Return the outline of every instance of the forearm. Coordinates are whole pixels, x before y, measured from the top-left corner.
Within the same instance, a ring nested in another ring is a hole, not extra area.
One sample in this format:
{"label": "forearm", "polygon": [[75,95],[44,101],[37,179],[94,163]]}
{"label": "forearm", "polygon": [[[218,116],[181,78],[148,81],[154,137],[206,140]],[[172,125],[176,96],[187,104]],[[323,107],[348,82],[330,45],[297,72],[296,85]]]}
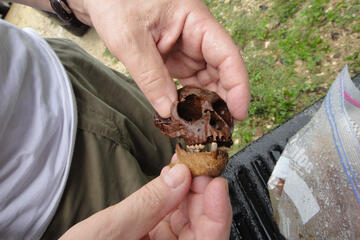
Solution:
{"label": "forearm", "polygon": [[[84,6],[84,1],[82,0],[67,0],[67,2],[77,18],[82,22],[88,25],[92,25],[90,19]],[[10,0],[10,2],[13,2],[30,6],[45,11],[54,13],[54,11],[51,6],[49,0]]]}

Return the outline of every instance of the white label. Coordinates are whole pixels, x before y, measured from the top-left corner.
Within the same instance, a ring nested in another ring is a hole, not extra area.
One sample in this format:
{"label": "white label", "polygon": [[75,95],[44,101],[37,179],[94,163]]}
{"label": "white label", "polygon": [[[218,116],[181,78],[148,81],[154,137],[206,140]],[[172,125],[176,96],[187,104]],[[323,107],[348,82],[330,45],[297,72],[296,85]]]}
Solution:
{"label": "white label", "polygon": [[292,201],[296,207],[301,217],[303,224],[306,224],[313,216],[319,212],[320,208],[310,189],[302,178],[300,178],[296,172],[290,169],[284,186],[284,191],[289,197]]}
{"label": "white label", "polygon": [[276,164],[272,173],[271,177],[281,178],[282,179],[286,179],[287,176],[289,172],[289,165],[290,159],[282,155],[278,160]]}

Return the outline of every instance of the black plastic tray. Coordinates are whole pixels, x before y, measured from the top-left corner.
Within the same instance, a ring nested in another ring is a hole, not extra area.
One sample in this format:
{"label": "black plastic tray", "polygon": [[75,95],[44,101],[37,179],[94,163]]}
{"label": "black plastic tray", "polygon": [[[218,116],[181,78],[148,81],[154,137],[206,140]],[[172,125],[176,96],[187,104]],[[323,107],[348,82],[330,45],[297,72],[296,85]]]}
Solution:
{"label": "black plastic tray", "polygon": [[[228,180],[229,184],[230,197],[233,210],[233,220],[230,239],[234,240],[245,239],[284,239],[272,217],[272,211],[271,204],[267,188],[267,182],[275,165],[283,150],[288,140],[309,121],[321,105],[323,99],[321,99],[306,109],[278,127],[257,140],[230,158],[229,163],[223,175]],[[355,84],[359,89],[360,81],[360,75],[353,79]]]}

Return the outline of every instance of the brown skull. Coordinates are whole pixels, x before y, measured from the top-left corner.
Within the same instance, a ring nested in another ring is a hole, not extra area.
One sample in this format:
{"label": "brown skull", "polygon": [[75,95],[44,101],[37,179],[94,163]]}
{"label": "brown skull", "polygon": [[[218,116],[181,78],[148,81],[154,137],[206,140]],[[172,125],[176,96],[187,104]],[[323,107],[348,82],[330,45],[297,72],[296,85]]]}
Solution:
{"label": "brown skull", "polygon": [[186,145],[206,144],[213,142],[217,142],[219,146],[229,147],[232,145],[231,134],[233,126],[233,119],[224,100],[223,100],[214,92],[204,89],[190,86],[186,86],[178,90],[178,101],[172,106],[170,118],[162,118],[157,114],[155,115],[154,120],[155,126],[159,128],[166,135],[173,138],[175,137],[184,139]]}

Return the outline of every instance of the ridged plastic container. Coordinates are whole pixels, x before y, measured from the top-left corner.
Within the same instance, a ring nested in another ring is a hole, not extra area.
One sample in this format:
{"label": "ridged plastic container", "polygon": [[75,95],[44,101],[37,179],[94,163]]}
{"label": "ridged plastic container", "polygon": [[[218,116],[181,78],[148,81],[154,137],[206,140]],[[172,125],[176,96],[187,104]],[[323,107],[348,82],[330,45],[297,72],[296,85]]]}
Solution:
{"label": "ridged plastic container", "polygon": [[[231,158],[223,176],[228,179],[229,185],[230,195],[233,211],[233,220],[230,239],[236,240],[245,239],[285,239],[281,234],[274,220],[269,194],[267,187],[267,183],[274,167],[289,139],[307,124],[320,107],[323,99],[317,102],[278,127],[265,135],[247,147],[240,151]],[[357,76],[353,81],[358,88],[360,84],[360,76]]]}

